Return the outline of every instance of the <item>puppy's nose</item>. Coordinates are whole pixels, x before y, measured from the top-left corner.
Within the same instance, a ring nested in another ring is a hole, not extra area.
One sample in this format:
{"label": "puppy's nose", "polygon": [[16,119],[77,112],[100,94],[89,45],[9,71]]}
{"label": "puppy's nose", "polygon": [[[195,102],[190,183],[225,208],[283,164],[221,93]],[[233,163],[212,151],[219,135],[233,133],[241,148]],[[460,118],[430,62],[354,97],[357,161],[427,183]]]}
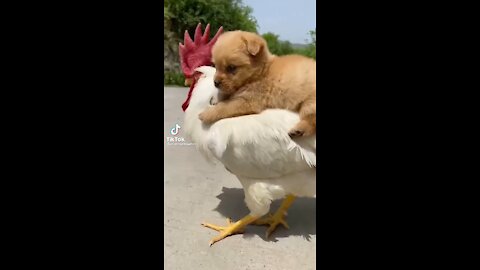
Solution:
{"label": "puppy's nose", "polygon": [[216,88],[217,86],[217,89],[220,85],[221,84],[220,81],[216,81],[215,79],[214,84]]}

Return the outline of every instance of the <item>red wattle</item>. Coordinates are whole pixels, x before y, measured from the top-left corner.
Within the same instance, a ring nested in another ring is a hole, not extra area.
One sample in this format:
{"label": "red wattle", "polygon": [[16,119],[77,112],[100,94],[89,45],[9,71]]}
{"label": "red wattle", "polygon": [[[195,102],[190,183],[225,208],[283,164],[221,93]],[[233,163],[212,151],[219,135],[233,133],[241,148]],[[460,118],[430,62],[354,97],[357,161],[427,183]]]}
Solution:
{"label": "red wattle", "polygon": [[188,93],[186,101],[182,104],[182,108],[184,112],[188,108],[191,97],[194,87],[196,83],[197,78],[193,77],[193,80]]}

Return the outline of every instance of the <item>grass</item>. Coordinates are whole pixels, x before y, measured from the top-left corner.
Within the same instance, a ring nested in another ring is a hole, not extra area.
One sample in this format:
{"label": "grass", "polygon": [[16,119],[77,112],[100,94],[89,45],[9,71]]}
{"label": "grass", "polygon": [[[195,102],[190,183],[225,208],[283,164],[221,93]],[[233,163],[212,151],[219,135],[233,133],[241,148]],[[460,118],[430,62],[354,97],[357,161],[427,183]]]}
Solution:
{"label": "grass", "polygon": [[185,78],[183,74],[184,73],[179,72],[165,71],[164,74],[164,85],[173,85],[184,86]]}

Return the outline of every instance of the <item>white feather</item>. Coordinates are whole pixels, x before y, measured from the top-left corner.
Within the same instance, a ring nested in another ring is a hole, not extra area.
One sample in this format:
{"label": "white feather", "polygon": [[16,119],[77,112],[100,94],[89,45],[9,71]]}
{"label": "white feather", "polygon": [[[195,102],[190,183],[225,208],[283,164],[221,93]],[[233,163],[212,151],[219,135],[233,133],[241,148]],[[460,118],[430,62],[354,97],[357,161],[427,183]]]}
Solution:
{"label": "white feather", "polygon": [[210,161],[217,160],[223,163],[230,172],[237,176],[244,188],[246,204],[253,215],[263,215],[267,213],[273,200],[282,198],[288,194],[303,196],[314,197],[316,188],[316,136],[303,137],[293,140],[288,136],[288,132],[299,120],[299,114],[287,110],[277,109],[268,109],[259,114],[249,115],[225,119],[219,121],[211,125],[205,125],[199,120],[198,115],[209,106],[212,99],[218,99],[218,92],[213,83],[215,68],[205,66],[195,69],[202,73],[192,93],[190,104],[185,113],[184,125],[187,136],[196,144],[199,151]]}

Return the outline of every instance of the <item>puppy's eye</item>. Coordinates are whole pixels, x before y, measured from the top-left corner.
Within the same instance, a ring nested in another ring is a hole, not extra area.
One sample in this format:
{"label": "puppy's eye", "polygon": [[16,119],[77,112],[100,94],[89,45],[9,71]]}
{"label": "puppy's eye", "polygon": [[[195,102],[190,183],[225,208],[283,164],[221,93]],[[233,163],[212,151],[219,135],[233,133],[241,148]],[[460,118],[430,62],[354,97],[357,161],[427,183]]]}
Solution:
{"label": "puppy's eye", "polygon": [[228,67],[227,65],[226,71],[231,74],[234,74],[236,70],[236,66],[230,65]]}

